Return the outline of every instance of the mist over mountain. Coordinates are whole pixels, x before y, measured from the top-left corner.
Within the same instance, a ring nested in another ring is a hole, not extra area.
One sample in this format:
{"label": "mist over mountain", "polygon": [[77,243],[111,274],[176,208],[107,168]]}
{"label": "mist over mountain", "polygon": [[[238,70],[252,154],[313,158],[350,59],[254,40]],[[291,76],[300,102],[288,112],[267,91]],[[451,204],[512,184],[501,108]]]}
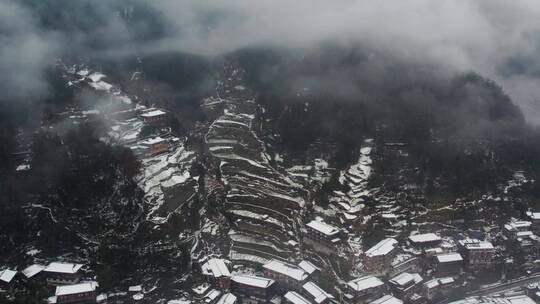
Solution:
{"label": "mist over mountain", "polygon": [[23,93],[31,99],[47,91],[47,84],[43,76],[44,69],[55,59],[65,56],[77,58],[110,58],[115,59],[171,52],[181,52],[213,57],[248,47],[268,46],[295,49],[312,48],[326,42],[346,47],[360,43],[374,52],[379,52],[410,64],[434,64],[451,72],[475,72],[499,82],[516,102],[526,109],[526,117],[532,122],[536,121],[535,103],[538,99],[538,76],[534,69],[537,65],[539,24],[536,17],[540,9],[534,1],[522,1],[510,4],[506,1],[455,2],[451,1],[406,1],[399,4],[384,4],[371,1],[348,2],[298,1],[293,4],[273,1],[234,1],[227,3],[202,3],[198,1],[110,1],[99,3],[92,1],[56,1],[52,3],[40,1],[20,1],[2,0],[2,70],[16,72],[13,77],[3,76],[3,98],[16,98]]}

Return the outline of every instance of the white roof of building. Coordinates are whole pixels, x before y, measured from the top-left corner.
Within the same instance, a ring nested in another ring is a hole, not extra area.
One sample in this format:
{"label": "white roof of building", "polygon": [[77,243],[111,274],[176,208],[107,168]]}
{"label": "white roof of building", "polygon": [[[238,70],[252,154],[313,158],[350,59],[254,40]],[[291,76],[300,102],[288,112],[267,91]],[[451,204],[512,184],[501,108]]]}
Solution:
{"label": "white roof of building", "polygon": [[17,273],[18,272],[13,270],[7,269],[0,271],[0,281],[2,281],[6,283],[10,283]]}
{"label": "white roof of building", "polygon": [[450,277],[442,277],[444,278],[440,278],[439,281],[442,284],[447,284],[452,283],[454,282],[454,278]]}
{"label": "white roof of building", "polygon": [[368,303],[370,304],[403,304],[403,301],[390,295],[384,295],[384,296],[378,299],[371,302]]}
{"label": "white roof of building", "polygon": [[292,278],[298,281],[302,281],[306,279],[309,275],[303,269],[297,266],[286,263],[276,260],[272,260],[263,266],[263,268],[282,274]]}
{"label": "white roof of building", "polygon": [[94,291],[98,285],[97,282],[84,282],[86,283],[82,283],[71,285],[57,286],[56,289],[55,295],[58,296],[74,294],[89,292]]}
{"label": "white roof of building", "polygon": [[348,282],[347,284],[354,290],[356,291],[360,291],[380,286],[385,284],[381,281],[381,280],[373,276],[368,275],[368,276],[361,277]]}
{"label": "white roof of building", "polygon": [[527,216],[530,216],[528,217],[534,220],[540,220],[540,212],[527,212]]}
{"label": "white roof of building", "polygon": [[140,115],[143,117],[153,117],[160,116],[165,114],[167,113],[163,111],[158,109],[154,109],[156,110],[150,110],[152,111],[145,112]]}
{"label": "white roof of building", "polygon": [[462,246],[466,246],[468,244],[476,244],[482,242],[478,239],[472,238],[467,238],[459,240],[458,239],[458,243]]}
{"label": "white roof of building", "polygon": [[201,284],[192,288],[192,291],[198,295],[203,295],[210,289],[211,285],[208,283],[204,283],[202,284]]}
{"label": "white roof of building", "polygon": [[320,221],[314,220],[305,225],[324,234],[328,236],[332,236],[338,234],[340,230],[336,227]]}
{"label": "white roof of building", "polygon": [[389,254],[395,248],[396,248],[398,241],[392,238],[387,238],[382,240],[372,247],[365,252],[365,256],[371,257],[385,255]]}
{"label": "white roof of building", "polygon": [[334,296],[328,293],[314,283],[310,281],[303,285],[303,289],[311,295],[316,303],[321,303],[328,299],[332,299],[335,297]]}
{"label": "white roof of building", "polygon": [[288,300],[294,304],[311,304],[310,302],[299,294],[293,291],[290,291],[286,293],[284,297]]}
{"label": "white roof of building", "polygon": [[410,274],[412,273],[405,272],[403,273],[398,275],[389,280],[391,281],[390,282],[396,285],[400,286],[404,286],[410,283],[410,282],[414,282],[416,284],[420,283],[423,279],[418,273]]}
{"label": "white roof of building", "polygon": [[64,263],[58,262],[53,262],[48,265],[43,271],[47,272],[64,273],[74,274],[78,272],[83,265],[81,264]]}
{"label": "white roof of building", "polygon": [[175,300],[170,300],[166,303],[169,304],[191,304],[192,302],[192,301],[185,299],[173,299]]}
{"label": "white roof of building", "polygon": [[207,293],[204,297],[205,298],[205,302],[212,302],[216,299],[221,295],[221,291],[215,290],[217,289],[212,289],[211,291]]}
{"label": "white roof of building", "polygon": [[222,277],[228,277],[232,276],[226,264],[224,259],[212,258],[202,265],[202,272],[207,275],[211,275],[217,278]]}
{"label": "white roof of building", "polygon": [[236,303],[237,297],[234,295],[230,293],[226,293],[221,297],[217,303],[218,304],[234,304]]}
{"label": "white roof of building", "polygon": [[531,222],[529,221],[514,221],[504,225],[505,229],[509,230],[510,231],[514,231],[518,230],[527,229],[531,226]]}
{"label": "white roof of building", "polygon": [[439,236],[434,233],[427,233],[425,234],[418,234],[409,236],[409,240],[415,243],[419,243],[430,242],[440,241],[441,239]]}
{"label": "white roof of building", "polygon": [[516,233],[516,236],[521,237],[525,236],[529,236],[533,235],[533,232],[531,231],[520,231]]}
{"label": "white roof of building", "polygon": [[514,296],[505,296],[491,297],[487,296],[481,297],[470,297],[456,301],[451,302],[448,304],[535,304],[536,302],[528,296],[524,295],[516,295]]}
{"label": "white roof of building", "polygon": [[424,287],[425,286],[430,289],[435,288],[441,285],[444,285],[449,284],[454,282],[454,279],[451,277],[445,277],[441,278],[435,278],[431,280],[424,283]]}
{"label": "white roof of building", "polygon": [[463,261],[463,259],[459,253],[448,253],[446,254],[437,255],[436,257],[438,262],[441,263],[454,262]]}
{"label": "white roof of building", "polygon": [[316,271],[321,269],[319,269],[319,268],[310,262],[305,260],[303,260],[297,265],[309,274],[311,274]]}
{"label": "white roof of building", "polygon": [[128,287],[128,291],[133,292],[141,292],[142,290],[142,285],[133,285],[135,286],[130,286]]}
{"label": "white roof of building", "polygon": [[443,253],[443,249],[439,247],[434,247],[436,248],[430,248],[425,250],[426,253],[429,254],[433,255],[436,254]]}
{"label": "white roof of building", "polygon": [[262,277],[243,275],[233,275],[230,279],[234,281],[241,284],[248,285],[261,288],[266,288],[270,286],[276,282],[274,280]]}
{"label": "white roof of building", "polygon": [[465,246],[466,249],[471,250],[490,249],[494,249],[494,247],[491,242],[485,241],[481,241],[477,243],[466,243]]}
{"label": "white roof of building", "polygon": [[30,278],[44,270],[46,267],[42,265],[34,264],[33,264],[22,270],[22,274],[27,278]]}

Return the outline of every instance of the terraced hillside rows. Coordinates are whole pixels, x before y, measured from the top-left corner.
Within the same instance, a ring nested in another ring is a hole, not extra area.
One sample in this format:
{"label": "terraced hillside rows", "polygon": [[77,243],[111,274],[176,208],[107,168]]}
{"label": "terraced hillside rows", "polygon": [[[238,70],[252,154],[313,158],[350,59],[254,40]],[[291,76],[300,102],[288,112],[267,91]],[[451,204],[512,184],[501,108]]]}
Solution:
{"label": "terraced hillside rows", "polygon": [[227,79],[218,87],[218,94],[223,106],[223,112],[212,123],[205,137],[205,142],[212,157],[218,160],[222,179],[229,189],[225,198],[225,212],[235,223],[234,230],[229,233],[231,243],[230,258],[237,261],[263,263],[272,258],[285,260],[293,256],[299,247],[291,246],[300,242],[298,215],[305,205],[304,194],[300,186],[289,177],[271,166],[264,145],[255,132],[257,105],[254,101],[254,96],[242,83],[242,72],[230,68]]}
{"label": "terraced hillside rows", "polygon": [[197,192],[197,181],[193,179],[189,172],[195,158],[195,154],[191,151],[187,150],[183,144],[180,144],[167,153],[142,159],[142,162],[144,170],[139,177],[138,183],[145,193],[145,199],[150,209],[148,213],[148,219],[155,223],[164,223],[172,213],[193,199]]}
{"label": "terraced hillside rows", "polygon": [[372,168],[371,167],[372,162],[371,155],[373,147],[372,140],[367,138],[364,142],[359,154],[358,161],[350,166],[346,169],[340,172],[338,180],[340,184],[348,186],[349,190],[345,192],[341,191],[334,191],[334,196],[330,199],[336,206],[338,208],[344,211],[346,215],[355,218],[355,214],[360,213],[364,206],[364,198],[370,194],[367,184],[368,178],[370,177]]}

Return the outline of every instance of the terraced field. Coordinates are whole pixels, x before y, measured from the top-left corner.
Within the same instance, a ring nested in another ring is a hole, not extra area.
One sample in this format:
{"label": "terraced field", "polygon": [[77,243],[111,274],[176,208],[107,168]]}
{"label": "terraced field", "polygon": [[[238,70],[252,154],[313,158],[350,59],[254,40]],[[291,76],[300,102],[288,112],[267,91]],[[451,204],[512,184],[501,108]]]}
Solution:
{"label": "terraced field", "polygon": [[147,219],[155,223],[162,223],[166,222],[169,215],[189,201],[197,194],[197,182],[190,175],[189,171],[196,155],[191,151],[187,150],[183,144],[180,144],[167,153],[142,159],[144,171],[139,175],[138,183],[145,193],[145,200],[149,209]]}
{"label": "terraced field", "polygon": [[290,240],[299,241],[298,213],[305,206],[304,193],[299,184],[295,183],[286,173],[278,171],[269,164],[269,158],[265,151],[265,146],[255,132],[257,105],[254,101],[254,97],[243,84],[240,71],[230,70],[227,81],[217,90],[223,106],[223,112],[212,123],[205,137],[205,142],[212,157],[218,160],[222,179],[229,189],[225,199],[225,212],[235,220],[236,227],[229,235],[231,246],[230,258],[240,262],[260,263],[273,258],[285,260],[293,256],[298,249],[290,246],[287,242]]}

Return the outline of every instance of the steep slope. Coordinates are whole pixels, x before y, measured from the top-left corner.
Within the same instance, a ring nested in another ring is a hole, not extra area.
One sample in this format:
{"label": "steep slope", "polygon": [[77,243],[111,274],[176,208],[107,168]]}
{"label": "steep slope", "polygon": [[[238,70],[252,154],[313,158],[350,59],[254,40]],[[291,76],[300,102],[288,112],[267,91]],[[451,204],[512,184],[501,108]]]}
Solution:
{"label": "steep slope", "polygon": [[212,123],[205,137],[205,141],[212,157],[218,160],[221,178],[229,189],[224,200],[225,211],[235,223],[234,231],[229,232],[232,245],[229,255],[232,260],[256,262],[260,263],[272,258],[284,259],[294,256],[293,252],[299,250],[286,244],[290,239],[299,242],[297,218],[305,203],[302,190],[290,177],[270,166],[268,156],[265,152],[265,146],[256,133],[258,105],[254,102],[255,94],[244,86],[242,71],[231,67],[226,67],[223,81],[217,91],[218,98],[223,107],[223,112]]}

